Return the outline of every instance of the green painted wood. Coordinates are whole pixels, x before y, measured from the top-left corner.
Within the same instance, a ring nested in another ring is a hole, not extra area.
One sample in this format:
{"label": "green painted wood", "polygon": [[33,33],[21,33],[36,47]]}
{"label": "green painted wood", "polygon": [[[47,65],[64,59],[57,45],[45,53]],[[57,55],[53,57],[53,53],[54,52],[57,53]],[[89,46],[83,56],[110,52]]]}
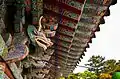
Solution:
{"label": "green painted wood", "polygon": [[28,25],[27,32],[29,37],[33,44],[34,45],[36,46],[35,39],[34,31],[38,29],[34,28],[36,27],[32,25]]}
{"label": "green painted wood", "polygon": [[1,35],[0,36],[0,56],[5,57],[7,55],[8,51],[7,46],[6,46],[4,41]]}

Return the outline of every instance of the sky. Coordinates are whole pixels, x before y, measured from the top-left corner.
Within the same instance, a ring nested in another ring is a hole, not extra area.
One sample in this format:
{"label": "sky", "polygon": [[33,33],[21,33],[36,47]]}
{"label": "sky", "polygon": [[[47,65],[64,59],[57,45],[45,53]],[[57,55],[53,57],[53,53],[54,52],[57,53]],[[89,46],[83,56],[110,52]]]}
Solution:
{"label": "sky", "polygon": [[[105,24],[101,25],[100,26],[100,31],[95,33],[96,34],[96,38],[94,38],[93,37],[92,42],[90,45],[89,43],[90,47],[91,48],[87,48],[87,52],[85,52],[85,55],[81,61],[79,65],[82,66],[86,63],[87,63],[88,59],[93,55],[100,55],[106,58],[107,59],[113,59],[120,60],[120,0],[116,0],[118,1],[117,4],[110,7],[110,14],[111,12],[110,16],[108,16],[104,18],[105,20]],[[81,72],[82,72],[87,69],[81,67],[77,67],[74,71],[74,73]]]}

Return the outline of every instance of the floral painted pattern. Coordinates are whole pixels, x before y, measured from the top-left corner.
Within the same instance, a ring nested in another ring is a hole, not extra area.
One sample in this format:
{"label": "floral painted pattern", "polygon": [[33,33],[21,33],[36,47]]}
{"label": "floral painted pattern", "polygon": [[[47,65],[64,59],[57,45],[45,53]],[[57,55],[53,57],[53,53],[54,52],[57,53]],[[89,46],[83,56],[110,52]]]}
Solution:
{"label": "floral painted pattern", "polygon": [[102,17],[100,16],[87,16],[86,14],[82,14],[81,20],[79,21],[83,22],[94,23],[95,24],[99,23],[100,18]]}
{"label": "floral painted pattern", "polygon": [[66,26],[66,27],[70,27],[70,28],[74,29],[78,28],[76,27],[76,23],[67,19],[62,18],[62,21],[59,23]]}
{"label": "floral painted pattern", "polygon": [[40,17],[43,13],[43,0],[32,0],[32,15],[33,17],[32,24],[37,25],[38,25],[38,22]]}
{"label": "floral painted pattern", "polygon": [[73,42],[71,47],[79,47],[83,48],[87,46],[87,43],[85,43],[83,44],[78,41],[79,42],[75,42],[80,44],[76,44]]}
{"label": "floral painted pattern", "polygon": [[61,14],[68,17],[73,19],[78,20],[79,14],[77,14],[71,11],[65,10],[67,9],[63,9],[62,8],[61,13],[60,13],[59,9],[61,9],[57,6],[46,4],[45,4],[44,8],[50,10],[59,14],[60,14]]}
{"label": "floral painted pattern", "polygon": [[57,41],[56,45],[57,43],[58,45],[66,47],[66,48],[70,48],[71,45],[72,44],[64,41],[58,40]]}
{"label": "floral painted pattern", "polygon": [[107,6],[97,6],[96,8],[96,5],[88,4],[86,4],[84,9],[83,12],[84,13],[88,14],[86,15],[96,16],[94,15],[100,16],[100,13],[105,12],[107,8]]}
{"label": "floral painted pattern", "polygon": [[65,28],[63,28],[59,26],[58,32],[59,30],[59,32],[69,36],[74,36],[75,32]]}
{"label": "floral painted pattern", "polygon": [[59,48],[57,47],[54,48],[60,50],[67,52],[68,52],[68,48],[62,47],[64,46],[59,46]]}
{"label": "floral painted pattern", "polygon": [[0,18],[4,18],[6,11],[6,7],[7,7],[4,0],[2,0],[0,6]]}
{"label": "floral painted pattern", "polygon": [[21,44],[16,44],[15,47],[11,48],[6,57],[4,58],[8,63],[18,61],[24,59],[28,54],[28,49],[25,45]]}
{"label": "floral painted pattern", "polygon": [[[68,37],[70,36],[67,37],[63,35],[59,34],[59,35],[58,39],[63,40],[68,42],[72,42],[73,37]],[[56,36],[57,38],[57,33]]]}
{"label": "floral painted pattern", "polygon": [[16,6],[17,10],[15,15],[14,16],[15,20],[14,21],[14,29],[16,33],[21,32],[23,27],[23,25],[21,28],[20,23],[20,22],[24,20],[25,22],[25,18],[22,17],[25,17],[25,12],[24,5],[25,7],[24,2],[23,0],[18,0],[20,1],[17,0],[17,4],[13,4]]}
{"label": "floral painted pattern", "polygon": [[87,0],[87,2],[85,3],[94,4],[105,5],[109,5],[110,4],[110,0]]}
{"label": "floral painted pattern", "polygon": [[96,25],[94,24],[83,22],[79,22],[78,25],[79,30],[80,28],[84,28],[94,31],[96,29]]}
{"label": "floral painted pattern", "polygon": [[77,44],[79,44],[77,43],[79,40],[79,43],[84,43],[88,43],[89,39],[81,38],[79,38],[75,36],[73,42]]}
{"label": "floral painted pattern", "polygon": [[71,0],[57,0],[57,1],[65,4],[75,8],[79,10],[81,10],[82,5],[83,4],[77,1]]}
{"label": "floral painted pattern", "polygon": [[5,27],[5,26],[4,22],[2,18],[0,18],[0,34],[4,31]]}
{"label": "floral painted pattern", "polygon": [[78,48],[80,49],[76,48],[71,48],[72,51],[80,52],[84,51],[84,48]]}
{"label": "floral painted pattern", "polygon": [[25,44],[28,40],[28,39],[24,33],[15,33],[14,36],[13,40],[14,42],[12,43],[17,44]]}

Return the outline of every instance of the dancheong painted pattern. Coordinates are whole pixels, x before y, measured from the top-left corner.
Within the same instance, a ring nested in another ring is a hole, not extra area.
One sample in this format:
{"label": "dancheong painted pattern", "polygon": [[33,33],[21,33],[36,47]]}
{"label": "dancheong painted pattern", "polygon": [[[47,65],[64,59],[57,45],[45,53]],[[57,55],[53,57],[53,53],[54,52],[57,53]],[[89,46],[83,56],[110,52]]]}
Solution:
{"label": "dancheong painted pattern", "polygon": [[82,56],[85,56],[86,48],[90,48],[89,43],[92,43],[92,38],[95,38],[95,32],[100,31],[100,29],[99,25],[105,23],[104,16],[109,16],[110,12],[109,7],[117,3],[117,0],[0,0],[0,78],[3,79],[55,79],[59,78],[61,76],[65,76],[65,77],[74,70],[79,62],[85,57]]}

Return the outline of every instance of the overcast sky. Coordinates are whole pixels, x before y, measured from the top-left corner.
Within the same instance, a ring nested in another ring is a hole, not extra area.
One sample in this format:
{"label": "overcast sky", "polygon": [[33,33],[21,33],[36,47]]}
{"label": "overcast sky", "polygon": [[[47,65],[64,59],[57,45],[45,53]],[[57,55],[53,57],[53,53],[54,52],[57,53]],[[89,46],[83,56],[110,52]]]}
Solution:
{"label": "overcast sky", "polygon": [[[116,0],[118,1],[117,4],[110,7],[110,14],[111,12],[110,16],[106,17],[105,18],[105,24],[101,25],[100,26],[100,32],[96,32],[95,35],[96,33],[96,38],[94,38],[92,39],[92,43],[90,44],[90,48],[87,49],[87,52],[85,52],[85,56],[83,58],[81,63],[79,64],[83,66],[92,55],[100,55],[106,57],[106,59],[113,59],[120,60],[120,0]],[[75,73],[79,72],[83,72],[85,69],[86,68],[77,67],[74,72]]]}

